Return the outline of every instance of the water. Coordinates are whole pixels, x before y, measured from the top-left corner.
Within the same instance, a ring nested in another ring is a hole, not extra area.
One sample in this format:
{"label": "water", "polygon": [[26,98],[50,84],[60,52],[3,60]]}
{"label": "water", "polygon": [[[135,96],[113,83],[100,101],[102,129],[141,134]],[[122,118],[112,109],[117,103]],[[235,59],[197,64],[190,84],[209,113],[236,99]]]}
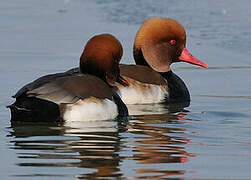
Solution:
{"label": "water", "polygon": [[[54,179],[90,179],[147,178],[151,179],[166,178],[189,179],[193,178],[228,179],[249,179],[251,175],[250,169],[251,161],[251,85],[250,73],[251,65],[250,57],[251,53],[251,14],[249,10],[251,3],[247,0],[236,1],[232,0],[222,0],[202,1],[194,0],[186,1],[162,0],[156,1],[152,0],[126,1],[119,0],[95,1],[88,0],[40,1],[25,0],[21,1],[6,1],[0,0],[0,15],[1,19],[0,32],[0,73],[1,90],[0,115],[0,150],[1,154],[0,173],[2,179]],[[194,55],[208,64],[210,68],[206,70],[182,63],[173,65],[172,69],[185,81],[190,91],[192,98],[190,106],[185,108],[172,106],[156,105],[150,105],[128,106],[132,117],[127,121],[118,122],[113,120],[99,122],[79,123],[40,123],[10,124],[10,112],[4,107],[12,102],[11,96],[23,85],[42,75],[63,71],[78,65],[78,59],[87,40],[95,34],[107,32],[113,33],[122,42],[124,49],[123,63],[133,63],[132,46],[135,34],[141,23],[150,16],[173,17],[185,26],[188,35],[187,47]]]}

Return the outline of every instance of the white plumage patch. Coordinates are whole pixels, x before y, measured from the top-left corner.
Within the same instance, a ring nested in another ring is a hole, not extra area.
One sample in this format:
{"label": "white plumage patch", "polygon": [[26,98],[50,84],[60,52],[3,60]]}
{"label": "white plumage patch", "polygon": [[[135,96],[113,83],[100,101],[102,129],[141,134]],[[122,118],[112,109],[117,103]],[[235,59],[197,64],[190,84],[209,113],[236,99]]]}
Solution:
{"label": "white plumage patch", "polygon": [[112,101],[108,99],[101,100],[93,97],[82,100],[79,100],[79,101],[73,104],[66,104],[61,107],[62,116],[65,121],[85,121],[102,120],[113,119],[117,117],[118,116],[118,112],[117,105]]}
{"label": "white plumage patch", "polygon": [[118,93],[121,97],[122,101],[126,104],[141,104],[158,103],[163,102],[165,98],[168,94],[167,87],[158,85],[149,84],[141,83],[141,82],[130,79],[129,82],[130,85],[127,87],[118,86],[119,90]]}

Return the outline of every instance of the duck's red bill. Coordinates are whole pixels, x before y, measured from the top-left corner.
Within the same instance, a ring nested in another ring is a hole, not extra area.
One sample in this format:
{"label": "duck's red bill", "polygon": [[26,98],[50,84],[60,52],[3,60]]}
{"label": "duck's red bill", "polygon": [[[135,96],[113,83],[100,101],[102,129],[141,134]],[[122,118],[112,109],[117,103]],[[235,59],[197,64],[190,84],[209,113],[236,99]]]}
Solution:
{"label": "duck's red bill", "polygon": [[208,65],[204,63],[196,58],[185,48],[184,49],[182,52],[181,56],[179,58],[180,61],[182,61],[192,64],[200,66],[206,68],[208,68]]}
{"label": "duck's red bill", "polygon": [[119,83],[124,86],[129,86],[129,85],[128,81],[123,78],[123,77],[119,75],[119,77],[117,81]]}

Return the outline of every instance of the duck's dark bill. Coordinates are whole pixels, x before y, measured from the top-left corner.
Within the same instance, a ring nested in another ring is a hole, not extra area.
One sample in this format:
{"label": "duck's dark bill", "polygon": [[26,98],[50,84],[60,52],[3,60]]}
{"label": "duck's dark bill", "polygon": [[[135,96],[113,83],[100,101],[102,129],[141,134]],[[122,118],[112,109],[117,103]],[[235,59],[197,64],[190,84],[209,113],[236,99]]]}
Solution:
{"label": "duck's dark bill", "polygon": [[204,63],[196,58],[185,48],[184,49],[182,52],[181,56],[179,58],[180,61],[182,61],[192,64],[200,66],[206,68],[208,68],[208,65]]}

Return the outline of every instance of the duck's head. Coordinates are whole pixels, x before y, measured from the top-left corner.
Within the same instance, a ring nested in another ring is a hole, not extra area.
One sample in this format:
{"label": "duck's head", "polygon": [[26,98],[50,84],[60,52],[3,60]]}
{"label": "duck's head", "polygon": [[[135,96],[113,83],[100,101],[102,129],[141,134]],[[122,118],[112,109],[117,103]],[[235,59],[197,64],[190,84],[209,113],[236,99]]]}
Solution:
{"label": "duck's head", "polygon": [[137,33],[135,40],[134,47],[134,57],[136,64],[143,65],[149,65],[153,69],[158,72],[166,72],[170,70],[170,65],[174,62],[185,62],[200,66],[207,68],[208,66],[191,55],[187,49],[185,48],[186,44],[186,33],[184,27],[176,21],[172,19],[168,18],[151,18],[144,22],[144,24],[140,28]]}
{"label": "duck's head", "polygon": [[90,74],[98,77],[105,81],[109,85],[113,86],[115,82],[117,82],[127,87],[128,83],[125,79],[120,76],[119,63],[121,59],[123,53],[123,49],[121,44],[113,35],[109,34],[101,34],[93,37],[88,41],[86,45],[80,58],[80,72],[84,74]]}

